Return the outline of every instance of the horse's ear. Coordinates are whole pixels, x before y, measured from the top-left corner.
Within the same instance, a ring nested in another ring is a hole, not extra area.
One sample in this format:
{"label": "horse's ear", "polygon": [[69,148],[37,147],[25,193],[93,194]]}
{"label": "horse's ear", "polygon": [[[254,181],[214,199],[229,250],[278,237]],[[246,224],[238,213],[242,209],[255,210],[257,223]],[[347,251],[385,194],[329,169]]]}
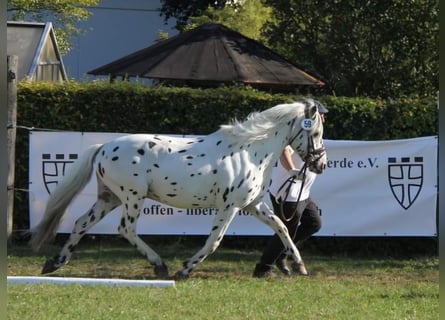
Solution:
{"label": "horse's ear", "polygon": [[313,99],[311,98],[307,98],[303,100],[306,106],[305,115],[306,118],[311,118],[309,119],[315,120],[317,111],[318,111],[317,105]]}
{"label": "horse's ear", "polygon": [[310,118],[313,120],[315,120],[316,116],[316,114],[318,111],[318,109],[316,105],[312,105],[309,112]]}

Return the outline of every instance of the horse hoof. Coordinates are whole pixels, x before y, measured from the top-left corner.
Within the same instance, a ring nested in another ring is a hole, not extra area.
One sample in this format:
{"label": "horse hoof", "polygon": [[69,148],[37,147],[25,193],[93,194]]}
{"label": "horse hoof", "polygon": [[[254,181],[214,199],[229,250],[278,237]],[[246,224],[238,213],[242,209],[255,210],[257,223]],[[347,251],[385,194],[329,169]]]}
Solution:
{"label": "horse hoof", "polygon": [[169,274],[168,268],[166,264],[164,263],[160,264],[162,265],[155,265],[154,268],[154,272],[157,277],[163,278],[167,278]]}
{"label": "horse hoof", "polygon": [[55,266],[55,263],[54,259],[48,259],[45,263],[42,269],[41,274],[45,274],[53,272],[59,268]]}
{"label": "horse hoof", "polygon": [[174,277],[174,279],[179,281],[182,280],[187,280],[189,278],[189,274],[183,273],[182,271],[178,271],[178,273],[177,271]]}

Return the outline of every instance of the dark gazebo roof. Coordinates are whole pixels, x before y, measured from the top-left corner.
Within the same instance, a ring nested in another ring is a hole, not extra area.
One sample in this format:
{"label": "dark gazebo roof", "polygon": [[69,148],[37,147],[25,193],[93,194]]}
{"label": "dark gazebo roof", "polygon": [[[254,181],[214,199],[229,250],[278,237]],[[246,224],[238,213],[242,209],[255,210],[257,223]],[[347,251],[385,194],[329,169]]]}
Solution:
{"label": "dark gazebo roof", "polygon": [[256,41],[246,37],[220,24],[208,23],[160,42],[121,58],[87,73],[95,75],[106,75],[130,77],[135,76],[162,80],[172,82],[176,81],[204,85],[209,85],[217,83],[229,83],[236,82],[253,85],[280,86],[324,86],[323,82],[298,68],[281,56]]}

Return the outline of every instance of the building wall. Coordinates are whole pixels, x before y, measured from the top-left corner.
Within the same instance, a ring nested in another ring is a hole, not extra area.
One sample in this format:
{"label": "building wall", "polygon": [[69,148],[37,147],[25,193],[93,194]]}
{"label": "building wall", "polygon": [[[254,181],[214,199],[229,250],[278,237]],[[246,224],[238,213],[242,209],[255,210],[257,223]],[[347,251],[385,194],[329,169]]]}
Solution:
{"label": "building wall", "polygon": [[17,78],[20,80],[28,76],[30,71],[30,67],[32,63],[35,56],[35,49],[38,45],[40,41],[42,35],[43,27],[39,28],[32,28],[34,27],[15,25],[17,26],[8,26],[7,31],[7,37],[8,41],[7,52],[8,55],[18,55],[18,63]]}
{"label": "building wall", "polygon": [[72,40],[75,48],[63,58],[64,63],[69,79],[84,80],[98,79],[98,77],[87,75],[88,71],[103,65],[148,46],[152,45],[157,40],[160,29],[172,36],[178,33],[173,28],[174,22],[170,20],[168,25],[164,24],[159,12],[160,0],[102,0],[97,7],[91,9],[92,15],[88,20],[78,25],[87,31],[82,35]]}

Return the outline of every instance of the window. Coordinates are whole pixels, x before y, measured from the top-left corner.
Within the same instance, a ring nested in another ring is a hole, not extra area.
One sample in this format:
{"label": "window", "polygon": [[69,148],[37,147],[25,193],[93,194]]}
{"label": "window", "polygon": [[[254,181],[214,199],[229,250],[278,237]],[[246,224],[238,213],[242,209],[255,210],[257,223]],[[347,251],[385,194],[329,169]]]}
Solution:
{"label": "window", "polygon": [[37,81],[60,81],[64,79],[61,79],[60,66],[61,65],[60,61],[52,61],[48,62],[40,62],[36,70],[35,79]]}

